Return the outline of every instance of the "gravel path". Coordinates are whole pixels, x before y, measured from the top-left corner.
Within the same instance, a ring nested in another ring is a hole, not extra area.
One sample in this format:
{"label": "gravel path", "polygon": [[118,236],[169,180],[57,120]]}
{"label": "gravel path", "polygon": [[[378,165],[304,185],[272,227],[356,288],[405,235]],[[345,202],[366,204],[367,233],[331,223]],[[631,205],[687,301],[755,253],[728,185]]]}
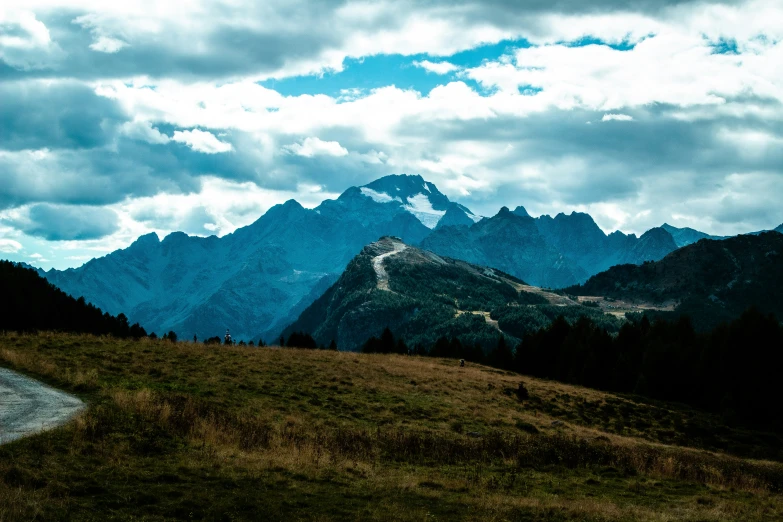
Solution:
{"label": "gravel path", "polygon": [[0,368],[0,444],[6,443],[28,435],[59,426],[65,423],[85,407],[84,403],[76,397],[72,396],[5,368]]}
{"label": "gravel path", "polygon": [[383,290],[390,291],[388,274],[383,266],[383,261],[388,257],[394,255],[407,249],[407,245],[397,241],[393,241],[393,250],[389,252],[376,256],[373,260],[373,266],[377,276],[377,288]]}

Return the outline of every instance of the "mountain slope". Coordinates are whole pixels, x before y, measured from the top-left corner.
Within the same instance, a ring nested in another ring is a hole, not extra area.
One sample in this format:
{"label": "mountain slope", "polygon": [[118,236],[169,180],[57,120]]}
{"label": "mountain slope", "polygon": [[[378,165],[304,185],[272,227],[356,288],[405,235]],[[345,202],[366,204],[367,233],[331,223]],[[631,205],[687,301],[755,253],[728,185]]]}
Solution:
{"label": "mountain slope", "polygon": [[137,323],[130,327],[125,316],[114,317],[104,313],[99,309],[86,303],[83,299],[76,299],[66,294],[44,279],[34,270],[18,264],[6,261],[0,261],[0,318],[0,331],[32,332],[37,331],[55,331],[104,335],[110,334],[119,337],[146,337],[146,333]]}
{"label": "mountain slope", "polygon": [[673,238],[678,248],[679,247],[683,247],[696,242],[702,239],[725,239],[724,237],[718,236],[713,236],[688,227],[682,228],[678,228],[665,223],[660,228],[666,230]]}
{"label": "mountain slope", "polygon": [[783,318],[783,233],[766,232],[756,235],[749,234],[721,240],[703,240],[677,250],[659,261],[640,265],[620,265],[590,278],[585,284],[565,289],[566,293],[578,295],[597,295],[630,300],[656,302],[675,301],[679,303],[677,312],[692,314],[702,326],[712,325],[722,320],[735,317],[750,306],[756,306],[764,312],[774,313],[779,318]]}
{"label": "mountain slope", "polygon": [[[581,269],[580,280],[586,279],[589,275],[597,273],[621,262],[628,250],[632,247],[633,241],[627,242],[612,242],[588,214],[573,212],[569,215],[561,213],[553,218],[545,214],[535,220],[538,229],[545,241],[559,251]],[[625,234],[617,233],[626,238]]]}
{"label": "mountain slope", "polygon": [[497,215],[480,221],[469,227],[446,227],[437,229],[421,242],[421,247],[441,255],[464,260],[475,264],[497,268],[538,286],[561,287],[576,283],[586,276],[578,267],[574,267],[557,249],[548,244],[539,232],[534,219],[511,211],[504,206]]}
{"label": "mountain slope", "polygon": [[[523,281],[502,272],[445,257],[407,245],[397,238],[386,237],[366,247],[353,259],[337,282],[300,315],[283,333],[287,336],[294,332],[309,332],[319,344],[327,345],[334,339],[341,350],[357,350],[370,336],[378,336],[386,326],[410,345],[430,345],[442,336],[459,338],[463,343],[478,344],[485,349],[494,347],[501,332],[513,342],[526,332],[547,324],[558,315],[566,315],[575,320],[579,315],[602,316],[598,311],[582,306],[553,306],[542,296],[527,292]],[[611,324],[615,319],[605,318]]]}
{"label": "mountain slope", "polygon": [[630,249],[621,255],[624,263],[641,264],[647,261],[656,261],[661,259],[670,253],[676,250],[677,246],[673,238],[667,231],[660,227],[649,230],[640,236],[638,240],[633,243]]}

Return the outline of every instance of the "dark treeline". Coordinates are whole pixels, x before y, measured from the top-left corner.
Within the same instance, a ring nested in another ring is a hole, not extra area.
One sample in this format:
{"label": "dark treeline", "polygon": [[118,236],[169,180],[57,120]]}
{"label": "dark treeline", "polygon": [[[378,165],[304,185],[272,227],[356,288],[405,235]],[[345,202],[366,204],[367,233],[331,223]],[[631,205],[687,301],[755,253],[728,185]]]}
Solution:
{"label": "dark treeline", "polygon": [[372,338],[365,343],[363,352],[402,353],[463,359],[525,374],[610,391],[632,393],[660,400],[680,402],[725,415],[727,420],[783,430],[783,392],[778,380],[783,373],[783,329],[774,316],[763,314],[752,308],[733,321],[705,333],[697,332],[687,316],[672,322],[661,320],[650,322],[646,316],[633,317],[614,336],[585,317],[570,325],[562,316],[547,327],[525,336],[516,348],[512,349],[501,335],[496,347],[487,354],[479,346],[465,345],[455,338],[442,338],[430,347],[415,346],[410,350],[387,329],[380,339]]}
{"label": "dark treeline", "polygon": [[146,330],[137,323],[130,325],[126,316],[122,313],[115,317],[103,312],[92,304],[85,302],[84,298],[75,299],[62,291],[38,275],[36,271],[8,261],[0,261],[0,330],[23,332],[54,331],[77,333],[89,333],[97,335],[110,335],[123,338],[139,338],[147,336]]}
{"label": "dark treeline", "polygon": [[333,339],[328,346],[318,345],[314,338],[310,334],[302,332],[294,332],[289,336],[287,342],[284,336],[281,336],[279,344],[283,347],[297,348],[330,350],[337,351],[337,345]]}
{"label": "dark treeline", "polygon": [[643,316],[624,325],[615,337],[584,319],[572,325],[558,319],[548,328],[525,337],[515,353],[512,369],[527,374],[613,391],[630,392],[656,399],[682,402],[723,414],[733,420],[783,429],[783,396],[779,382],[783,366],[783,337],[780,324],[773,315],[765,315],[752,308],[730,323],[720,325],[710,332],[697,333],[687,316],[673,322],[659,320],[652,323]]}

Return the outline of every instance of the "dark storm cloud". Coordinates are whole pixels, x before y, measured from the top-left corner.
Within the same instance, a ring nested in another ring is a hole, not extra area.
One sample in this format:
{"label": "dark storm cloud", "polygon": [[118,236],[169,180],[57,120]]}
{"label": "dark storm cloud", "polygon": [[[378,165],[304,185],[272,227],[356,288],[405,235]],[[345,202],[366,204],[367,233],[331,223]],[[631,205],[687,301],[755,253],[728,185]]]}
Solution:
{"label": "dark storm cloud", "polygon": [[[0,155],[0,210],[37,202],[65,203],[79,205],[104,205],[118,202],[128,197],[149,196],[159,192],[186,193],[198,191],[202,185],[197,176],[209,169],[205,166],[193,170],[193,165],[198,165],[198,152],[183,149],[180,144],[154,145],[120,138],[115,147],[83,150],[27,151]],[[183,156],[192,158],[185,162],[180,161]]]}
{"label": "dark storm cloud", "polygon": [[[332,17],[328,2],[303,5],[299,2],[279,8],[276,15],[291,22],[292,28],[271,26],[254,31],[231,24],[220,24],[221,17],[202,30],[178,29],[174,23],[162,35],[143,35],[128,39],[127,45],[115,53],[100,52],[90,48],[96,38],[90,27],[75,22],[84,12],[69,10],[38,14],[38,18],[47,26],[53,40],[63,52],[43,65],[24,72],[0,61],[0,78],[63,77],[85,79],[122,78],[141,75],[157,78],[195,79],[199,77],[216,78],[241,75],[272,73],[291,61],[316,59],[322,51],[338,46],[342,38],[324,21]],[[263,9],[244,5],[246,19],[264,20]]]}
{"label": "dark storm cloud", "polygon": [[29,235],[52,241],[71,240],[85,240],[98,239],[112,234],[119,229],[119,220],[117,215],[113,210],[100,207],[69,206],[42,204],[36,204],[29,208],[24,217],[8,220],[9,224]]}
{"label": "dark storm cloud", "polygon": [[[671,6],[738,3],[730,0],[601,0],[587,2],[580,0],[529,0],[522,2],[512,0],[462,1],[430,0],[426,2],[394,3],[380,16],[341,17],[339,8],[347,8],[352,3],[339,0],[313,2],[287,0],[229,7],[223,4],[206,5],[206,16],[213,14],[215,23],[204,25],[170,23],[162,33],[126,33],[121,19],[108,24],[118,28],[113,36],[127,44],[117,53],[97,52],[90,47],[101,33],[98,29],[105,21],[89,19],[89,13],[74,9],[59,9],[36,14],[49,30],[57,52],[49,48],[41,59],[30,61],[35,67],[27,68],[5,63],[0,57],[0,78],[39,77],[65,77],[87,79],[123,78],[142,75],[154,78],[173,77],[182,79],[219,78],[258,74],[270,74],[292,64],[319,61],[324,52],[335,51],[355,56],[363,56],[362,48],[346,49],[348,39],[359,30],[370,37],[382,31],[397,30],[403,27],[412,12],[424,14],[458,27],[479,23],[486,23],[515,32],[537,34],[541,32],[539,16],[543,14],[575,15],[626,12],[657,14]],[[244,20],[258,21],[257,27],[247,28]]]}
{"label": "dark storm cloud", "polygon": [[[500,173],[489,194],[476,193],[475,205],[481,206],[483,197],[488,199],[487,207],[536,203],[546,207],[554,201],[575,206],[604,202],[627,201],[654,196],[655,209],[692,198],[704,198],[726,189],[730,176],[752,173],[764,176],[764,187],[757,177],[744,177],[749,184],[732,188],[746,193],[724,199],[719,208],[703,209],[722,223],[737,222],[743,215],[746,222],[766,223],[783,217],[776,205],[759,196],[781,188],[775,181],[783,170],[783,150],[779,147],[746,148],[735,140],[744,133],[764,133],[774,140],[783,140],[783,122],[752,115],[713,117],[709,120],[673,118],[675,112],[681,116],[690,114],[687,109],[663,105],[621,111],[635,118],[631,121],[601,121],[604,112],[577,110],[552,110],[523,117],[502,117],[464,121],[430,121],[412,119],[401,124],[407,135],[428,144],[426,154],[436,164],[441,155],[448,155],[455,143],[470,142],[493,144],[499,151],[504,145],[510,148],[482,162],[480,174],[466,174],[481,182],[482,172]],[[779,102],[744,99],[726,101],[728,106],[779,108]],[[530,169],[542,171],[540,176],[530,175]]]}
{"label": "dark storm cloud", "polygon": [[85,85],[72,82],[56,82],[52,83],[38,82],[12,82],[0,83],[0,148],[7,150],[38,149],[42,148],[57,149],[78,149],[99,147],[107,144],[112,138],[117,125],[127,120],[127,117],[114,101],[96,95],[92,89]]}

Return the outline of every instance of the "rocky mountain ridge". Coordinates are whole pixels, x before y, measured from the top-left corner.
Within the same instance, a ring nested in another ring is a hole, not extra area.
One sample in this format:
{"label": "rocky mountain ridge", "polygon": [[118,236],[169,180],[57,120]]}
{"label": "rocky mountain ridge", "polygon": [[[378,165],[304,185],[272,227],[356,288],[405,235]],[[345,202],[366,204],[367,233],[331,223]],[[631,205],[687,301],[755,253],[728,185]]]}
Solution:
{"label": "rocky mountain ridge", "polygon": [[211,337],[231,328],[236,338],[272,340],[339,277],[351,259],[367,245],[386,235],[399,237],[408,245],[420,245],[439,254],[502,270],[537,286],[558,287],[576,284],[615,264],[657,260],[678,247],[669,232],[659,227],[638,237],[617,232],[606,235],[586,213],[532,218],[522,206],[510,211],[504,207],[496,216],[482,218],[460,204],[450,201],[435,185],[416,175],[391,175],[360,187],[351,187],[334,200],[326,200],[314,209],[303,208],[295,199],[272,207],[254,223],[223,237],[193,237],[177,231],[160,240],[154,233],[142,236],[129,247],[90,261],[79,268],[39,273],[71,295],[83,297],[109,313],[126,313],[132,321],[138,321],[149,331],[175,331],[184,337]]}

